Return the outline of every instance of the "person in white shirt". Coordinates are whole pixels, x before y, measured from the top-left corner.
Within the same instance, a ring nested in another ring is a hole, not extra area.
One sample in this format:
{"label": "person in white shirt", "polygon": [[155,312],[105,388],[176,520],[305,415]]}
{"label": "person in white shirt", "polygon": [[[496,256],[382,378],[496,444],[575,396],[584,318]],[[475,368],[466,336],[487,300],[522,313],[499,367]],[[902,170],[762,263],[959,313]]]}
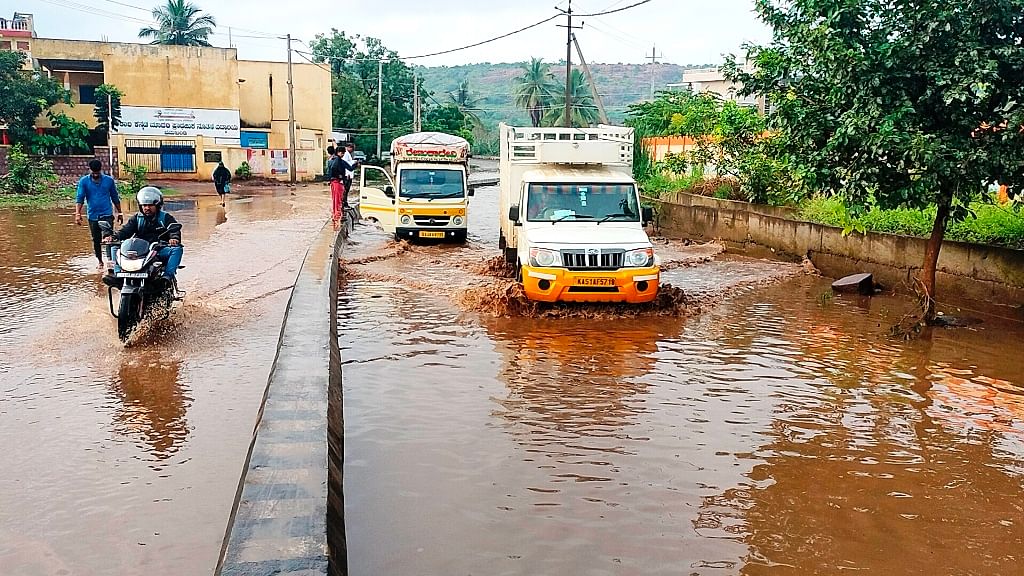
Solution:
{"label": "person in white shirt", "polygon": [[350,142],[346,144],[344,154],[342,158],[346,166],[345,175],[343,180],[344,188],[343,205],[346,209],[349,205],[349,195],[354,175],[354,169],[356,165],[351,152],[354,150],[354,143]]}

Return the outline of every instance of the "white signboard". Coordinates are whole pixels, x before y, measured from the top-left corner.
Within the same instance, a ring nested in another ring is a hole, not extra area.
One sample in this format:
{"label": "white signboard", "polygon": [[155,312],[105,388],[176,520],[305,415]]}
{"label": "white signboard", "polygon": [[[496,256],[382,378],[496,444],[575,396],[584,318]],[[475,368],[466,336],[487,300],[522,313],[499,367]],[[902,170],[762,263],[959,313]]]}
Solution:
{"label": "white signboard", "polygon": [[236,139],[240,138],[240,118],[238,110],[222,109],[170,108],[129,106],[122,106],[120,125],[115,131],[117,134],[126,135],[174,137],[179,136],[194,137],[199,136]]}

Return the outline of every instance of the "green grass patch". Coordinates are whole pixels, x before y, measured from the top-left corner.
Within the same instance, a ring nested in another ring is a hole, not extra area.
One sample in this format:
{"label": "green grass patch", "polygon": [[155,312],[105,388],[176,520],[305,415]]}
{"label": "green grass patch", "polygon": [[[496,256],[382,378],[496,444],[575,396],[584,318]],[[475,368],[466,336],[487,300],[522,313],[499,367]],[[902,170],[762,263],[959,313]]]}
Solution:
{"label": "green grass patch", "polygon": [[[856,218],[851,217],[840,198],[811,198],[800,205],[800,217],[806,220],[850,230],[877,232],[919,237],[928,237],[931,233],[936,211],[934,208],[923,210],[900,209],[894,210],[873,209]],[[975,216],[949,225],[945,236],[946,240],[1002,246],[1024,250],[1024,213],[1016,211],[1010,207],[984,203],[975,203],[970,206]]]}
{"label": "green grass patch", "polygon": [[43,209],[70,205],[74,203],[76,192],[76,188],[72,186],[68,186],[52,190],[45,193],[32,195],[20,194],[0,194],[0,208],[8,209],[12,208]]}

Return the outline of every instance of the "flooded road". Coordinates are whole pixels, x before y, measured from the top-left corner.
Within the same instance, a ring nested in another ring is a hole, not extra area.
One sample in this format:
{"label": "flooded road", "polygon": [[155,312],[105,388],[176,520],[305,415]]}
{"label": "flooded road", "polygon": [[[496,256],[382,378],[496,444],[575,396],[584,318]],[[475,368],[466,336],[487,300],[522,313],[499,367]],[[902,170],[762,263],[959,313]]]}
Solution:
{"label": "flooded road", "polygon": [[969,329],[930,331],[914,342],[893,341],[886,334],[913,303],[903,298],[830,296],[829,280],[801,273],[800,267],[719,254],[713,247],[663,246],[658,252],[675,254],[663,278],[686,294],[682,315],[651,312],[628,318],[607,310],[593,318],[496,306],[459,296],[495,283],[476,274],[496,252],[495,189],[483,189],[474,201],[470,244],[465,247],[396,247],[380,232],[360,226],[348,250],[338,307],[344,372],[346,454],[345,493],[349,567],[353,576],[384,574],[665,574],[832,574],[848,571],[872,574],[1021,574],[1024,552],[1024,364],[1019,361],[1022,325],[990,319]]}
{"label": "flooded road", "polygon": [[87,227],[73,227],[70,210],[0,212],[0,433],[5,453],[0,485],[0,574],[35,575],[211,574],[215,566],[270,369],[289,292],[308,245],[326,221],[327,196],[323,188],[280,187],[234,196],[223,209],[215,196],[169,196],[166,207],[184,224],[185,268],[179,274],[179,285],[189,294],[167,321],[146,325],[127,348],[120,343],[95,266]]}

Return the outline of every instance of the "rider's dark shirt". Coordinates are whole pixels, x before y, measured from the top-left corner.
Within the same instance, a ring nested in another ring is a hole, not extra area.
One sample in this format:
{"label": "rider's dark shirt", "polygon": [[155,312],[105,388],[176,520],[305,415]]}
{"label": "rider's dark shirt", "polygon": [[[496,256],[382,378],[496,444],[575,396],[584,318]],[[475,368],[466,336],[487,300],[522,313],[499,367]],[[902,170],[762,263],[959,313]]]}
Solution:
{"label": "rider's dark shirt", "polygon": [[[122,240],[134,236],[149,242],[159,241],[169,225],[178,221],[170,214],[161,210],[149,218],[140,212],[127,221],[123,227],[114,234],[115,239]],[[175,239],[180,242],[181,238],[180,230],[166,235],[161,239],[166,240]]]}

